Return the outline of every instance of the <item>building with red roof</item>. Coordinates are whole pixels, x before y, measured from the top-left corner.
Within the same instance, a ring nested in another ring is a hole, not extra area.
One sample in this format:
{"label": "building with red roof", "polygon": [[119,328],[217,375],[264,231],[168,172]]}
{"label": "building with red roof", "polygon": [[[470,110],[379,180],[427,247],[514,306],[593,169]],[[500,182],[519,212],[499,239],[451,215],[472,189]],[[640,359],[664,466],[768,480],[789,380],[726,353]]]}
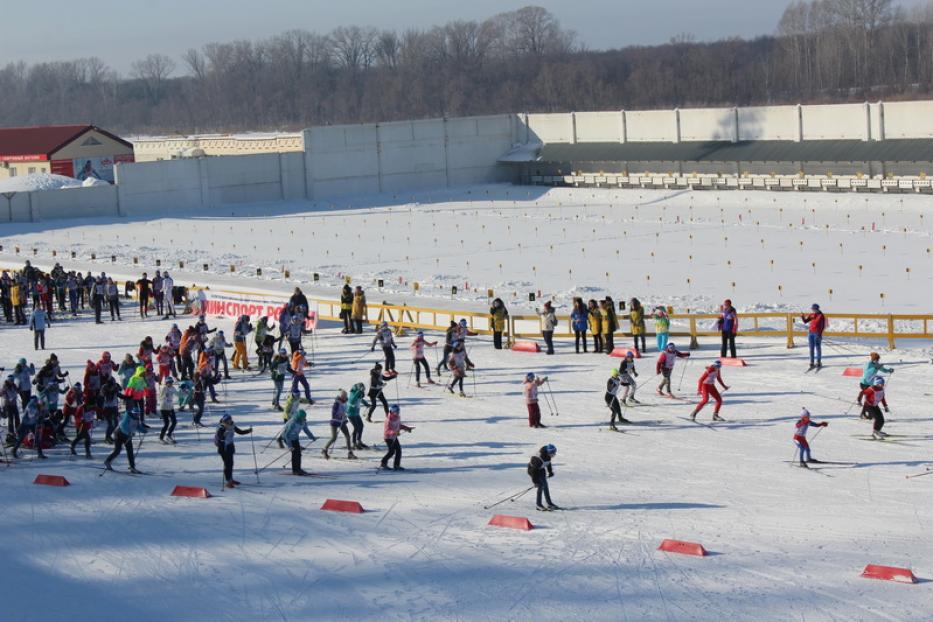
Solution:
{"label": "building with red roof", "polygon": [[56,125],[13,128],[0,128],[0,179],[38,173],[52,173],[76,178],[82,181],[91,177],[114,183],[114,167],[115,163],[134,162],[134,149],[132,144],[111,133],[92,125]]}

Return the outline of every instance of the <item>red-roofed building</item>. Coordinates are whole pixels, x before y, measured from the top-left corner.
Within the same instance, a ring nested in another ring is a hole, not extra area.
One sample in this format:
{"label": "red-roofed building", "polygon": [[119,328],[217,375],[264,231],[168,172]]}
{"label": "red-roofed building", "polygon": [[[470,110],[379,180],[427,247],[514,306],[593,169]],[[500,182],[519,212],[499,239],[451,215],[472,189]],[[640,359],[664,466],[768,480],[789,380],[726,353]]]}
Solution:
{"label": "red-roofed building", "polygon": [[89,177],[93,177],[114,183],[114,164],[124,162],[134,162],[133,144],[93,125],[62,125],[57,126],[39,126],[15,128],[0,128],[0,179],[38,173],[53,173],[83,180]]}

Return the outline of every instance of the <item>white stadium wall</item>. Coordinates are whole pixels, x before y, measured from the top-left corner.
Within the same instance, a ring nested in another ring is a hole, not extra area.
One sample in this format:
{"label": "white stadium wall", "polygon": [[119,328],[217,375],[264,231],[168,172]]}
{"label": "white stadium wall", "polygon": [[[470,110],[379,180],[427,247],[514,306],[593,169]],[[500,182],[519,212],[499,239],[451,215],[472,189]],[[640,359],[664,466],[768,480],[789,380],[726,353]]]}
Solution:
{"label": "white stadium wall", "polygon": [[933,137],[933,101],[917,101],[915,102],[896,102],[879,104],[881,107],[883,134],[880,138],[889,139],[916,138],[924,138]]}
{"label": "white stadium wall", "polygon": [[710,108],[708,109],[680,109],[680,141],[736,141],[736,111],[732,108]]}

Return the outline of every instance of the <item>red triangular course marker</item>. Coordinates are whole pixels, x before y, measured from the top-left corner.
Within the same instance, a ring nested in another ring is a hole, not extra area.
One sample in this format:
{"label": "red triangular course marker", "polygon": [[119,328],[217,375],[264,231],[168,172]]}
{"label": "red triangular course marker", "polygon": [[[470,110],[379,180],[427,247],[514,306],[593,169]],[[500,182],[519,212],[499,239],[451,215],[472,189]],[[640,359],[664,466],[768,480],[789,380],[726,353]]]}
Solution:
{"label": "red triangular course marker", "polygon": [[363,513],[364,509],[359,502],[342,500],[327,499],[321,507],[320,510],[354,513]]}
{"label": "red triangular course marker", "polygon": [[508,515],[495,515],[490,520],[488,525],[496,526],[527,531],[535,528],[528,518]]}
{"label": "red triangular course marker", "polygon": [[206,488],[201,487],[181,486],[176,486],[170,496],[198,498],[210,498],[211,495]]}
{"label": "red triangular course marker", "polygon": [[870,564],[865,567],[861,576],[867,578],[907,583],[917,583],[917,579],[911,570],[907,568],[892,567],[888,566]]}
{"label": "red triangular course marker", "polygon": [[55,475],[38,474],[33,483],[39,485],[43,485],[59,487],[69,486],[70,482],[63,476]]}
{"label": "red triangular course marker", "polygon": [[844,369],[842,376],[853,377],[861,377],[863,374],[863,370],[858,367],[848,367]]}
{"label": "red triangular course marker", "polygon": [[511,348],[513,351],[522,352],[527,352],[536,353],[540,352],[540,347],[538,343],[531,341],[517,341],[513,343]]}
{"label": "red triangular course marker", "polygon": [[636,349],[623,347],[615,347],[610,354],[610,357],[617,358],[624,358],[630,352],[633,354],[634,358],[638,359],[642,358],[640,351]]}
{"label": "red triangular course marker", "polygon": [[708,553],[701,544],[683,541],[668,539],[663,540],[658,549],[666,552],[697,556],[704,556]]}

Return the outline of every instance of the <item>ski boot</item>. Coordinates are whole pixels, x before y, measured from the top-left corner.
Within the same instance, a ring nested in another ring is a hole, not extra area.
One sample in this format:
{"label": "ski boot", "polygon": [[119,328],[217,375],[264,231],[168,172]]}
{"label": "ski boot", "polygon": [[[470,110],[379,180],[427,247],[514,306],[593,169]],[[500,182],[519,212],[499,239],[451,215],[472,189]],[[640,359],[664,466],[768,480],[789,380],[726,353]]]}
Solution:
{"label": "ski boot", "polygon": [[350,460],[356,460],[357,458],[357,456],[352,452],[354,451],[348,451],[348,454],[347,459]]}
{"label": "ski boot", "polygon": [[725,421],[724,419],[720,417],[718,413],[714,413],[712,419],[714,421]]}
{"label": "ski boot", "polygon": [[328,460],[330,459],[330,456],[327,449],[325,447],[321,452],[324,458]]}

